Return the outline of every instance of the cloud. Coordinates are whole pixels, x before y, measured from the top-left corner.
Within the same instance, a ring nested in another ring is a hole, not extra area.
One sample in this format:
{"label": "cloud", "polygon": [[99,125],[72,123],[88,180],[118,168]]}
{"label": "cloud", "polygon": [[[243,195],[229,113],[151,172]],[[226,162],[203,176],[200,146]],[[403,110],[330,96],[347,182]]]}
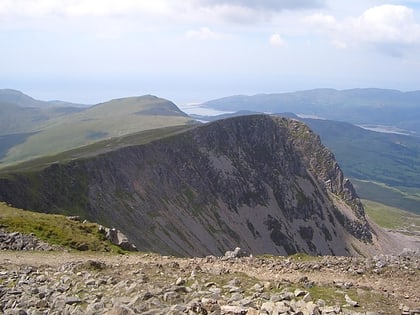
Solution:
{"label": "cloud", "polygon": [[192,0],[193,5],[195,8],[204,12],[209,16],[218,17],[220,21],[239,24],[253,24],[272,21],[273,17],[286,10],[300,11],[301,10],[325,7],[324,0],[261,0],[257,1],[253,0]]}
{"label": "cloud", "polygon": [[186,32],[185,36],[187,39],[210,40],[208,39],[218,40],[223,38],[227,36],[220,33],[218,33],[214,32],[207,27],[203,27],[197,30],[190,30]]}
{"label": "cloud", "polygon": [[313,31],[329,36],[331,39],[330,43],[337,48],[344,48],[350,46],[358,45],[374,47],[384,53],[393,56],[403,56],[408,49],[420,47],[420,24],[415,20],[414,12],[411,8],[401,5],[394,5],[386,4],[367,9],[359,16],[355,17],[351,17],[338,21],[334,16],[321,13],[311,15],[304,18],[304,22],[309,24]]}
{"label": "cloud", "polygon": [[348,47],[347,43],[343,41],[337,40],[332,40],[331,43],[331,45],[338,49],[344,49]]}
{"label": "cloud", "polygon": [[269,41],[270,45],[275,46],[284,47],[286,46],[286,42],[284,41],[280,35],[281,34],[272,34],[269,39]]}
{"label": "cloud", "polygon": [[335,17],[334,16],[322,13],[315,13],[315,14],[305,17],[304,20],[307,23],[315,25],[323,31],[328,30],[335,30],[338,28],[338,24]]}
{"label": "cloud", "polygon": [[246,0],[155,0],[63,0],[0,0],[0,15],[24,16],[29,17],[43,17],[53,15],[69,16],[71,17],[75,16],[79,17],[84,16],[113,16],[120,15],[124,16],[142,13],[148,13],[159,14],[187,10],[191,7],[197,9],[206,9],[214,10],[220,7],[233,7],[237,9],[256,11],[278,11],[286,9],[293,10],[312,8],[318,8],[323,6],[323,0],[266,0],[262,1]]}
{"label": "cloud", "polygon": [[213,6],[230,5],[240,7],[245,7],[254,10],[272,10],[279,11],[287,9],[290,10],[294,10],[324,7],[324,1],[318,0],[261,0],[257,1],[253,0],[197,0],[197,3],[201,5]]}
{"label": "cloud", "polygon": [[350,21],[349,26],[354,28],[353,34],[363,41],[375,43],[398,43],[411,44],[420,43],[420,24],[416,23],[412,9],[401,5],[383,5],[368,9],[359,17]]}
{"label": "cloud", "polygon": [[130,15],[141,12],[146,13],[161,13],[167,10],[170,2],[162,0],[147,1],[141,0],[126,0],[122,1],[112,0],[64,0],[60,1],[52,0],[21,0],[17,1],[11,0],[0,0],[0,15],[24,16],[31,17],[42,17],[55,15],[66,16],[105,16]]}

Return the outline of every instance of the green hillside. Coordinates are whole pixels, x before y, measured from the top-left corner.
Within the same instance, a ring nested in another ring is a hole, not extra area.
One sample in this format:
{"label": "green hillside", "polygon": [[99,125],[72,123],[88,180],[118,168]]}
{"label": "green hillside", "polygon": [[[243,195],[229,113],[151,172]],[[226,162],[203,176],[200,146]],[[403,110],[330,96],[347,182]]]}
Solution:
{"label": "green hillside", "polygon": [[103,234],[99,232],[99,225],[94,223],[84,223],[71,220],[62,215],[58,215],[46,214],[22,210],[9,206],[0,201],[0,226],[11,232],[18,232],[26,234],[33,234],[37,237],[45,242],[66,247],[73,249],[83,248],[83,250],[101,251],[107,251],[118,252],[120,249],[106,240]]}
{"label": "green hillside", "polygon": [[26,107],[22,107],[15,104],[2,102],[0,100],[0,136],[22,134],[30,132],[35,132],[41,129],[44,124],[53,119],[84,110],[82,108],[70,107],[50,107],[46,108]]}
{"label": "green hillside", "polygon": [[420,189],[412,188],[391,187],[384,184],[370,181],[362,181],[352,177],[352,181],[360,197],[374,202],[378,202],[388,206],[397,208],[412,212],[420,215]]}
{"label": "green hillside", "polygon": [[7,153],[2,158],[1,163],[3,167],[10,164],[46,155],[50,155],[86,145],[100,140],[118,137],[144,130],[180,125],[190,124],[191,119],[176,107],[172,102],[152,96],[141,96],[114,100],[91,107],[78,112],[47,120],[41,125],[36,133],[29,135],[12,147],[8,147]]}
{"label": "green hillside", "polygon": [[[0,89],[0,136],[5,135],[19,134],[37,131],[46,122],[54,118],[81,111],[87,106],[78,104],[60,101],[45,101],[37,100],[19,91],[10,89]],[[0,141],[0,152],[2,145]]]}
{"label": "green hillside", "polygon": [[420,137],[410,136],[395,134],[374,132],[358,127],[348,123],[324,120],[312,119],[301,119],[310,126],[312,130],[319,134],[324,144],[332,150],[347,176],[362,180],[366,180],[383,183],[389,186],[400,187],[415,187],[420,189],[420,151]]}
{"label": "green hillside", "polygon": [[408,234],[413,233],[420,233],[420,215],[416,215],[414,214],[395,207],[391,207],[381,203],[368,200],[361,200],[369,217],[377,224],[382,227],[389,229],[397,230],[401,230]]}
{"label": "green hillside", "polygon": [[190,128],[194,128],[195,125],[179,125],[152,129],[141,131],[122,136],[98,141],[91,144],[55,154],[47,155],[10,165],[0,168],[0,177],[8,176],[9,173],[22,173],[37,171],[55,163],[65,163],[77,159],[81,159],[101,154],[129,146],[145,144],[150,142],[156,140],[171,136],[185,131]]}

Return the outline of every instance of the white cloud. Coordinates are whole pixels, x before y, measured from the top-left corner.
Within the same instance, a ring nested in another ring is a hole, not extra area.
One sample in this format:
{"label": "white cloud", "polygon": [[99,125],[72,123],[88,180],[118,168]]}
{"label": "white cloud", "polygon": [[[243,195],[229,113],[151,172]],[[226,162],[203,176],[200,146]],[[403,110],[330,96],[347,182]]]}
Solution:
{"label": "white cloud", "polygon": [[285,47],[286,45],[286,43],[279,34],[275,33],[277,34],[272,34],[269,39],[269,41],[270,45],[282,47]]}
{"label": "white cloud", "polygon": [[339,26],[334,16],[322,13],[315,13],[315,14],[308,16],[304,18],[304,22],[315,25],[323,31],[328,30],[336,30]]}
{"label": "white cloud", "polygon": [[144,13],[163,13],[168,10],[170,2],[162,0],[144,1],[146,0],[63,0],[59,1],[55,0],[21,0],[17,1],[9,0],[0,0],[0,15],[12,16],[43,17],[55,15],[66,16],[70,17],[75,16],[79,17],[84,16],[105,16],[130,15],[141,12]]}
{"label": "white cloud", "polygon": [[250,24],[271,21],[274,16],[285,10],[298,12],[305,9],[320,8],[324,6],[324,0],[264,0],[258,1],[246,0],[128,0],[0,0],[0,17],[19,18],[48,18],[52,17],[69,18],[105,18],[110,17],[133,18],[140,20],[149,20],[158,19],[164,23],[169,21],[182,22],[191,21],[202,24],[217,23]]}
{"label": "white cloud", "polygon": [[315,8],[324,6],[324,0],[261,0],[257,1],[253,0],[195,0],[200,5],[218,6],[219,5],[232,5],[236,6],[245,7],[258,10],[286,10],[284,9],[293,10],[306,9],[311,8]]}
{"label": "white cloud", "polygon": [[200,29],[196,30],[190,30],[186,32],[185,37],[188,39],[208,40],[210,39],[217,40],[221,39],[225,37],[226,36],[220,33],[217,33],[211,30],[207,27],[201,27]]}
{"label": "white cloud", "polygon": [[168,2],[160,0],[146,1],[126,0],[122,1],[110,0],[78,0],[75,4],[66,6],[64,11],[70,16],[119,16],[117,15],[128,16],[140,13],[163,14],[169,10]]}
{"label": "white cloud", "polygon": [[420,44],[420,24],[416,23],[412,9],[401,5],[384,5],[367,9],[360,17],[350,20],[349,27],[353,28],[353,34],[361,40],[368,42],[379,43],[395,43],[416,44]]}
{"label": "white cloud", "polygon": [[386,4],[367,9],[359,17],[351,17],[338,21],[334,16],[321,13],[311,15],[304,18],[304,22],[312,28],[310,32],[317,32],[325,34],[331,38],[330,42],[334,47],[341,48],[345,48],[351,45],[367,45],[375,47],[385,53],[397,56],[402,56],[404,50],[415,47],[420,47],[420,24],[416,21],[413,10],[403,5],[394,5]]}
{"label": "white cloud", "polygon": [[336,48],[340,49],[344,49],[348,47],[347,43],[343,41],[339,40],[332,40],[330,44]]}

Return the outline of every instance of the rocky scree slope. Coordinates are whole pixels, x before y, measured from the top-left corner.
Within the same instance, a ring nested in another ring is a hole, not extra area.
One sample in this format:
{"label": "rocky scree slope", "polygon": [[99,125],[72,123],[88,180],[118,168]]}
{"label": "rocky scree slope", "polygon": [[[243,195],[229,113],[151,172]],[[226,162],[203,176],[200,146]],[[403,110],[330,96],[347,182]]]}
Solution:
{"label": "rocky scree slope", "polygon": [[152,254],[114,255],[99,255],[56,252],[3,252],[0,256],[0,314],[83,314],[90,315],[103,314],[194,315],[277,315],[281,314],[310,315],[397,315],[420,315],[420,289],[417,284],[420,267],[418,257],[410,255],[396,256],[380,256],[365,258],[324,256],[311,258],[301,255],[286,257],[238,257],[232,258],[208,256],[204,258],[177,258]]}
{"label": "rocky scree slope", "polygon": [[294,120],[264,115],[257,115],[223,120],[194,128],[180,134],[141,145],[127,147],[89,158],[53,164],[40,171],[2,175],[0,181],[0,199],[21,208],[50,213],[62,213],[76,215],[123,231],[139,250],[186,256],[219,255],[237,246],[255,254],[289,254],[304,252],[313,255],[350,255],[364,253],[374,247],[376,239],[364,215],[364,210],[350,182],[346,180],[334,157],[321,143],[319,138],[306,125]]}

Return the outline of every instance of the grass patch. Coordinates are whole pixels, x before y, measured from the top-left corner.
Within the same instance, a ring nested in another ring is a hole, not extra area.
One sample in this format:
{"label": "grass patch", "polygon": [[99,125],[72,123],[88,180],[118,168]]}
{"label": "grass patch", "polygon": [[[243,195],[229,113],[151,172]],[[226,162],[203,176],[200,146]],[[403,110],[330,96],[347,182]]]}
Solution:
{"label": "grass patch", "polygon": [[98,224],[94,223],[85,223],[69,220],[65,216],[39,213],[19,209],[8,206],[4,203],[0,203],[0,225],[10,232],[18,232],[26,234],[33,234],[39,239],[48,243],[62,246],[74,249],[82,248],[92,251],[121,252],[120,248],[112,244],[105,239],[104,235],[100,233]]}
{"label": "grass patch", "polygon": [[382,227],[392,229],[402,229],[413,232],[416,231],[420,231],[420,216],[403,210],[401,209],[385,205],[378,202],[367,200],[361,200],[369,217],[377,224]]}
{"label": "grass patch", "polygon": [[316,285],[311,288],[307,289],[304,289],[311,293],[312,300],[316,301],[319,299],[321,299],[325,301],[327,305],[337,305],[335,304],[341,305],[345,304],[345,300],[344,295],[347,294],[351,297],[355,297],[355,290],[351,290],[351,292],[348,291],[350,290],[345,290],[345,292],[335,287],[327,286],[320,286]]}

